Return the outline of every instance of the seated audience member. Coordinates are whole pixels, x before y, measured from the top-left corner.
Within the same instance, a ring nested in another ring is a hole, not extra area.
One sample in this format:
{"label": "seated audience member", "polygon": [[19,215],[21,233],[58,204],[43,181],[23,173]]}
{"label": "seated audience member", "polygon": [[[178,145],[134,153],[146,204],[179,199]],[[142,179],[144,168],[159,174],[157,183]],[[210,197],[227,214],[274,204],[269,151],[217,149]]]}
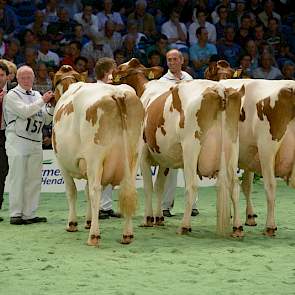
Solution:
{"label": "seated audience member", "polygon": [[7,76],[7,80],[9,83],[14,82],[16,82],[16,78],[17,66],[12,62],[8,60],[4,59],[0,59],[0,63],[1,62],[5,63],[8,68],[9,74]]}
{"label": "seated audience member", "polygon": [[83,26],[84,31],[87,37],[88,36],[90,38],[94,36],[98,33],[98,20],[97,16],[93,14],[93,8],[90,4],[85,2],[83,6],[83,11],[74,15],[74,20]]}
{"label": "seated audience member", "polygon": [[236,28],[240,28],[241,27],[242,19],[245,14],[246,10],[246,0],[236,0],[235,3],[236,1],[235,9],[230,13],[229,18],[231,23],[233,23]]}
{"label": "seated audience member", "polygon": [[[123,40],[127,37],[125,36],[132,35],[135,40],[136,45],[139,49],[142,46],[143,51],[143,53],[145,49],[145,45],[147,42],[147,37],[142,33],[138,32],[137,26],[137,22],[134,20],[129,20],[127,24],[127,34],[123,36],[122,40],[125,41]],[[143,44],[143,47],[142,45]]]}
{"label": "seated audience member", "polygon": [[60,64],[63,65],[69,65],[73,67],[74,67],[74,62],[76,58],[80,56],[82,48],[82,46],[80,42],[76,41],[71,41],[69,44],[69,52],[68,56],[65,56],[63,60],[62,60]]}
{"label": "seated audience member", "polygon": [[283,79],[290,80],[295,80],[295,63],[291,61],[286,61],[283,66],[282,69]]}
{"label": "seated audience member", "polygon": [[229,21],[229,15],[227,7],[223,5],[220,5],[217,10],[219,20],[215,25],[216,32],[216,36],[217,42],[220,42],[220,39],[223,39],[225,36],[224,31],[225,33],[225,29],[228,25],[232,25]]}
{"label": "seated audience member", "polygon": [[274,58],[273,57],[270,53],[266,52],[263,52],[261,56],[261,64],[253,73],[253,78],[265,79],[272,80],[278,79],[282,79],[282,75],[281,71],[277,68],[273,66],[274,62]]}
{"label": "seated audience member", "polygon": [[115,25],[115,31],[120,32],[124,30],[125,26],[120,14],[121,13],[115,12],[112,9],[113,4],[112,0],[104,0],[103,3],[103,11],[97,13],[96,18],[97,16],[98,22],[98,27],[97,27],[99,31],[103,31],[105,24],[106,21],[108,20],[112,20]]}
{"label": "seated audience member", "polygon": [[155,50],[156,51],[150,51],[148,55],[147,66],[150,67],[157,66],[161,66],[161,56],[159,52]]}
{"label": "seated audience member", "polygon": [[171,48],[181,49],[183,48],[187,49],[187,30],[185,24],[180,22],[179,20],[180,14],[176,9],[173,9],[170,14],[170,16],[169,20],[162,25],[161,29],[161,33],[167,36],[168,40],[168,44],[169,44]]}
{"label": "seated audience member", "polygon": [[260,0],[250,0],[247,5],[246,10],[252,13],[256,16],[263,11],[263,8],[262,8]]}
{"label": "seated audience member", "polygon": [[138,49],[136,45],[136,41],[135,36],[131,35],[132,34],[127,34],[124,39],[122,49],[124,53],[125,60],[127,61],[131,59],[132,58],[137,58],[142,62],[140,63],[144,63],[145,57],[142,52]]}
{"label": "seated audience member", "polygon": [[0,27],[0,57],[1,59],[4,55],[7,47],[8,46],[6,40],[4,40],[4,32],[3,28]]}
{"label": "seated audience member", "polygon": [[24,48],[33,48],[36,50],[37,50],[39,46],[39,42],[38,38],[33,31],[29,29],[26,29],[22,32],[20,40],[21,42],[21,47]]}
{"label": "seated audience member", "polygon": [[90,83],[94,81],[93,80],[89,78],[88,71],[88,60],[87,58],[83,56],[80,56],[76,58],[74,62],[74,69],[81,75],[81,79],[82,81]]}
{"label": "seated audience member", "polygon": [[225,38],[223,42],[222,43],[217,45],[218,56],[219,55],[221,59],[223,59],[227,60],[230,64],[232,68],[236,68],[239,64],[239,57],[241,53],[242,49],[241,48],[238,44],[234,42],[235,34],[235,30],[233,26],[227,26],[225,30]]}
{"label": "seated audience member", "polygon": [[117,65],[118,66],[126,62],[127,61],[124,55],[124,51],[121,49],[117,49],[119,50],[114,51],[114,59]]}
{"label": "seated audience member", "polygon": [[44,10],[41,11],[44,13],[44,21],[48,23],[48,24],[56,22],[58,19],[58,1],[56,0],[47,0],[46,2],[46,6]]}
{"label": "seated audience member", "polygon": [[257,24],[254,28],[254,40],[259,51],[261,50],[262,45],[265,41],[264,37],[265,35],[265,33],[264,28],[262,24]]}
{"label": "seated audience member", "polygon": [[161,66],[167,69],[166,58],[166,54],[170,48],[169,48],[168,44],[168,40],[167,36],[163,34],[158,34],[155,40],[155,44],[151,45],[152,46],[147,47],[146,52],[147,56],[151,51],[157,51],[161,54],[160,55],[161,63],[160,61]]}
{"label": "seated audience member", "polygon": [[83,27],[81,24],[77,24],[74,26],[73,35],[71,38],[71,41],[76,41],[80,42],[82,46],[83,46],[91,40],[85,35]]}
{"label": "seated audience member", "polygon": [[263,11],[262,12],[258,14],[258,18],[263,24],[266,29],[268,25],[268,19],[271,18],[276,18],[280,23],[281,19],[281,18],[279,14],[273,11],[274,7],[274,2],[271,0],[265,0],[264,3]]}
{"label": "seated audience member", "polygon": [[234,11],[235,7],[235,5],[232,1],[228,0],[220,0],[221,3],[216,6],[215,7],[214,11],[211,13],[212,23],[215,25],[219,20],[219,16],[217,12],[219,8],[221,5],[226,7],[228,12],[228,14],[230,14]]}
{"label": "seated audience member", "polygon": [[42,36],[40,39],[40,47],[37,54],[37,62],[43,62],[48,66],[52,67],[53,68],[58,68],[60,63],[60,59],[58,55],[54,52],[50,50],[52,45],[50,40],[49,40],[47,36]]}
{"label": "seated audience member", "polygon": [[47,31],[47,29],[48,23],[46,22],[45,21],[44,13],[40,10],[36,10],[34,16],[34,21],[31,23],[27,25],[27,29],[28,29],[32,30],[35,35],[38,36],[45,35]]}
{"label": "seated audience member", "polygon": [[275,18],[269,18],[268,21],[268,28],[265,35],[265,39],[268,44],[269,45],[273,48],[273,52],[275,57],[277,57],[279,53],[280,45],[283,43],[284,39],[282,34],[279,29],[279,21]]}
{"label": "seated audience member", "polygon": [[40,63],[37,64],[37,66],[35,74],[36,74],[33,86],[33,88],[41,93],[42,95],[48,91],[52,90],[52,82],[49,77],[47,67],[45,63],[40,62]]}
{"label": "seated audience member", "polygon": [[91,41],[87,43],[83,46],[81,51],[81,55],[87,58],[89,62],[92,61],[94,65],[96,61],[100,58],[104,57],[108,57],[113,58],[113,52],[111,48],[108,44],[105,44],[103,36],[101,34],[97,34],[93,37]]}
{"label": "seated audience member", "polygon": [[181,70],[186,72],[192,76],[193,78],[197,78],[196,72],[195,72],[193,68],[190,64],[190,60],[189,53],[187,51],[183,51],[181,52],[183,57],[183,62]]}
{"label": "seated audience member", "polygon": [[205,27],[208,33],[208,43],[212,43],[215,44],[216,42],[216,30],[215,26],[210,23],[207,20],[206,22],[207,12],[204,10],[198,10],[196,13],[196,21],[192,23],[189,27],[189,40],[190,46],[191,46],[197,43],[196,32],[196,30],[200,27]]}
{"label": "seated audience member", "polygon": [[251,72],[253,72],[258,66],[260,56],[259,55],[259,51],[256,44],[254,40],[249,40],[246,45],[246,51],[245,53],[249,54],[251,57]]}
{"label": "seated audience member", "polygon": [[106,44],[108,44],[111,48],[113,52],[118,49],[121,48],[122,44],[122,36],[120,32],[115,31],[115,25],[112,20],[108,20],[105,22],[104,33],[103,31],[104,36],[104,40]]}
{"label": "seated audience member", "polygon": [[59,7],[62,7],[66,9],[69,15],[69,18],[72,19],[73,19],[75,14],[81,12],[83,8],[81,1],[82,0],[60,0],[59,3]]}
{"label": "seated audience member", "polygon": [[8,60],[18,65],[24,62],[24,58],[21,52],[21,48],[20,43],[18,39],[10,38],[7,43],[7,47],[4,55],[3,58]]}
{"label": "seated audience member", "polygon": [[251,28],[251,18],[249,14],[244,14],[241,18],[241,24],[237,31],[234,39],[237,44],[239,44],[243,49],[249,40],[253,39],[253,34]]}
{"label": "seated audience member", "polygon": [[189,51],[190,57],[190,59],[192,63],[197,76],[197,78],[204,78],[204,72],[207,66],[208,66],[209,60],[212,55],[217,54],[217,52],[216,48],[214,44],[209,44],[208,41],[208,33],[205,27],[200,27],[196,30],[196,34],[198,41],[197,43],[190,47]]}
{"label": "seated audience member", "polygon": [[29,47],[28,47],[24,49],[24,63],[18,66],[26,65],[30,66],[33,70],[35,74],[37,67],[37,50],[33,48]]}
{"label": "seated audience member", "polygon": [[240,59],[240,65],[234,73],[233,76],[233,78],[252,78],[253,75],[251,67],[251,56],[248,54],[243,54]]}
{"label": "seated audience member", "polygon": [[155,22],[154,17],[146,11],[147,5],[147,1],[145,0],[137,0],[135,4],[135,9],[128,17],[128,21],[132,20],[136,21],[137,25],[137,28],[138,32],[142,33],[148,38],[154,38],[157,34]]}
{"label": "seated audience member", "polygon": [[291,61],[295,63],[295,55],[290,49],[289,43],[283,42],[280,47],[278,56],[277,57],[276,61],[279,68],[282,69],[283,65],[288,61]]}
{"label": "seated audience member", "polygon": [[20,25],[17,17],[13,10],[13,8],[9,6],[5,0],[4,1],[2,0],[0,3],[0,26],[3,30],[5,39],[9,39],[19,34],[21,30],[21,26]]}

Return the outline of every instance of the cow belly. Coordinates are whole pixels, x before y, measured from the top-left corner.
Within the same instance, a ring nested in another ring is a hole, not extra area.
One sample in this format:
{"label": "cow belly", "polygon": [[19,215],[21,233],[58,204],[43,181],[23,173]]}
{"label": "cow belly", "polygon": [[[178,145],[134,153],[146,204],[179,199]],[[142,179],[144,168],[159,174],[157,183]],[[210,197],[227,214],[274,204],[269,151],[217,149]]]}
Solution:
{"label": "cow belly", "polygon": [[294,161],[295,142],[295,138],[289,133],[290,134],[286,134],[285,138],[284,138],[276,157],[275,166],[275,174],[277,177],[281,177],[290,176],[292,169]]}
{"label": "cow belly", "polygon": [[211,177],[215,177],[216,173],[219,169],[220,161],[221,145],[220,132],[215,128],[210,130],[204,140],[202,140],[201,149],[199,156],[198,163],[198,173],[202,176]]}
{"label": "cow belly", "polygon": [[102,177],[101,184],[104,185],[112,184],[113,186],[118,185],[119,185],[124,175],[124,168],[125,158],[123,154],[122,155],[123,150],[123,146],[118,144],[114,145],[113,145],[107,153],[106,157],[103,163],[103,172]]}

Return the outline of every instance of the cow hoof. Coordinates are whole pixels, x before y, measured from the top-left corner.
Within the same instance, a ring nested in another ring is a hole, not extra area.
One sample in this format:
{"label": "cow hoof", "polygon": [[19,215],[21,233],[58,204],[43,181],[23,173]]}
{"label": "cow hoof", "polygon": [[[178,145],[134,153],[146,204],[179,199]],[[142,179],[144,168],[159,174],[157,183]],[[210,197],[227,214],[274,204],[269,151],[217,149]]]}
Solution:
{"label": "cow hoof", "polygon": [[230,235],[235,238],[240,238],[244,237],[243,228],[244,227],[241,226],[237,227],[233,227],[233,233]]}
{"label": "cow hoof", "polygon": [[165,225],[164,222],[164,216],[160,216],[162,217],[156,217],[155,225],[158,226],[164,226]]}
{"label": "cow hoof", "polygon": [[90,229],[91,225],[91,220],[87,220],[84,227],[86,229]]}
{"label": "cow hoof", "polygon": [[88,238],[87,245],[91,246],[95,246],[99,247],[100,237],[101,239],[100,235],[92,235]]}
{"label": "cow hoof", "polygon": [[68,227],[67,226],[66,231],[70,232],[74,232],[78,231],[77,225],[79,224],[76,222],[69,222]]}
{"label": "cow hoof", "polygon": [[177,234],[178,234],[182,235],[187,234],[192,231],[191,227],[180,227],[177,232]]}
{"label": "cow hoof", "polygon": [[123,235],[121,242],[121,244],[130,244],[132,241],[134,237],[132,234],[130,235]]}
{"label": "cow hoof", "polygon": [[257,219],[257,215],[255,214],[251,215],[250,213],[247,217],[245,224],[247,226],[257,226],[257,224],[255,220],[256,217]]}
{"label": "cow hoof", "polygon": [[154,225],[154,217],[152,216],[147,216],[145,219],[144,223],[139,226],[143,227],[153,227]]}
{"label": "cow hoof", "polygon": [[267,227],[263,233],[265,236],[272,237],[276,236],[276,233],[275,233],[277,229],[277,227],[273,228]]}

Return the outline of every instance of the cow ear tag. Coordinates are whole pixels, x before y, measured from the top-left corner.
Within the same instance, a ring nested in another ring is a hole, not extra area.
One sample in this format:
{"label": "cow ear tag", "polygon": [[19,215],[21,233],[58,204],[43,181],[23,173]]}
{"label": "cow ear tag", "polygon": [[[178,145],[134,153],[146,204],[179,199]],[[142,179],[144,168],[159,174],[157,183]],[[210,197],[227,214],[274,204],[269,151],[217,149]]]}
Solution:
{"label": "cow ear tag", "polygon": [[120,75],[116,75],[113,80],[116,84],[117,83],[120,81]]}
{"label": "cow ear tag", "polygon": [[150,79],[151,80],[155,78],[153,71],[150,71],[148,75],[148,79]]}

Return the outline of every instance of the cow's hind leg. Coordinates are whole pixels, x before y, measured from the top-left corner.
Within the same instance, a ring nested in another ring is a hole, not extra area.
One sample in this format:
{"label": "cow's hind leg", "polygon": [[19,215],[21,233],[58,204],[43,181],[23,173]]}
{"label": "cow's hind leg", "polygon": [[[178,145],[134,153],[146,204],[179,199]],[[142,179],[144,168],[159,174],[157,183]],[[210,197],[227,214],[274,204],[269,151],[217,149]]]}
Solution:
{"label": "cow's hind leg", "polygon": [[89,189],[88,180],[85,186],[85,192],[84,190],[86,200],[87,202],[86,221],[85,219],[85,229],[90,229],[91,225],[91,206],[89,194]]}
{"label": "cow's hind leg", "polygon": [[246,218],[245,225],[250,226],[256,226],[257,224],[255,219],[257,216],[254,212],[254,208],[251,196],[254,173],[249,171],[245,171],[243,174],[243,177],[241,185],[242,190],[246,200]]}
{"label": "cow's hind leg", "polygon": [[78,231],[77,224],[78,226],[77,220],[76,209],[77,191],[76,186],[72,177],[63,169],[61,169],[65,184],[67,198],[68,202],[69,212],[67,225],[66,230],[69,232],[73,232]]}

